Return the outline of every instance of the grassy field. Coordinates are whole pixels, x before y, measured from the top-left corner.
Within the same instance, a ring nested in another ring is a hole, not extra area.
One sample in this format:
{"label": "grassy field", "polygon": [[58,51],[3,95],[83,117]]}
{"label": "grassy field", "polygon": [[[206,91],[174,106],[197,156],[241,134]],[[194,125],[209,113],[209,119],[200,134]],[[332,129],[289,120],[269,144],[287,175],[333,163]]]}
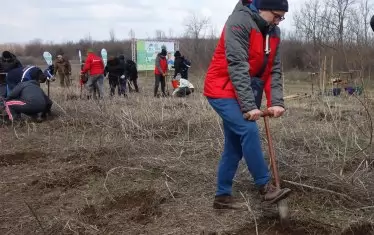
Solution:
{"label": "grassy field", "polygon": [[[127,99],[118,97],[98,102],[79,99],[79,88],[76,79],[72,89],[64,90],[58,87],[58,82],[53,83],[51,89],[54,116],[49,120],[39,124],[27,122],[14,126],[0,125],[1,150],[0,157],[0,234],[257,234],[292,234],[373,234],[374,211],[374,187],[371,108],[373,104],[369,97],[313,97],[297,100],[286,100],[287,111],[284,117],[270,122],[283,185],[291,188],[293,192],[289,200],[292,220],[292,231],[282,232],[278,223],[276,208],[263,207],[244,163],[240,165],[234,184],[235,195],[248,201],[249,210],[218,213],[212,209],[216,180],[216,170],[223,145],[221,121],[202,95],[202,78],[192,77],[197,92],[187,99],[153,98],[152,91],[153,77],[142,78],[140,80],[141,94],[130,94]],[[285,94],[311,92],[308,83],[299,82],[291,84],[286,83]],[[263,134],[264,152],[267,142]],[[258,122],[263,133],[263,121]]]}

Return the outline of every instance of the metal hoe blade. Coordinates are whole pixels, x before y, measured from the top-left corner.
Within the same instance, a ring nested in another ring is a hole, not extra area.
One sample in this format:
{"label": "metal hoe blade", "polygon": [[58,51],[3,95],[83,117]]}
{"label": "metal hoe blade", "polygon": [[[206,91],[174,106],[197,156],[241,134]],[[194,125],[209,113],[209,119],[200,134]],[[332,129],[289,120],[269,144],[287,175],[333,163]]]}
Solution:
{"label": "metal hoe blade", "polygon": [[[273,178],[275,182],[275,186],[279,189],[280,189],[280,181],[274,149],[271,136],[269,124],[269,119],[268,115],[263,115],[265,124],[265,128],[268,144],[270,159],[270,163],[272,171]],[[280,219],[281,226],[284,228],[288,228],[290,224],[289,217],[289,211],[287,199],[283,199],[279,201],[278,200],[277,205],[278,211]]]}
{"label": "metal hoe blade", "polygon": [[277,205],[280,221],[282,228],[288,228],[290,225],[289,214],[289,210],[288,203],[287,199],[283,199],[278,202]]}

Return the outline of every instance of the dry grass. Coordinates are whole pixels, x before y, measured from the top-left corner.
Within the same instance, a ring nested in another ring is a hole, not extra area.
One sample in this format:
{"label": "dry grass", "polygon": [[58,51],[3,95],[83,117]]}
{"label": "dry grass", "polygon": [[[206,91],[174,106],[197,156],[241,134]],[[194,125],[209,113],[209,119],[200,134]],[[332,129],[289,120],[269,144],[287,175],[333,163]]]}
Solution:
{"label": "dry grass", "polygon": [[[51,91],[56,117],[41,124],[27,123],[15,127],[1,126],[0,185],[0,234],[255,234],[254,216],[257,222],[259,234],[282,234],[277,223],[275,208],[266,208],[261,204],[244,164],[240,166],[234,187],[237,196],[244,195],[251,211],[216,213],[211,207],[215,189],[216,168],[223,145],[223,136],[219,118],[201,95],[201,83],[195,81],[197,93],[187,99],[153,98],[151,84],[154,78],[143,78],[141,82],[142,94],[131,94],[128,99],[118,98],[99,102],[80,100],[78,87],[65,92],[54,83]],[[290,199],[293,234],[370,234],[374,218],[373,189],[373,150],[370,144],[371,122],[363,105],[353,97],[322,100],[315,98],[287,102],[288,110],[284,118],[271,121],[271,125],[283,184],[293,189],[294,193]],[[287,92],[292,93],[292,86],[287,86]],[[364,106],[372,108],[372,103]],[[263,124],[259,122],[262,131]]]}

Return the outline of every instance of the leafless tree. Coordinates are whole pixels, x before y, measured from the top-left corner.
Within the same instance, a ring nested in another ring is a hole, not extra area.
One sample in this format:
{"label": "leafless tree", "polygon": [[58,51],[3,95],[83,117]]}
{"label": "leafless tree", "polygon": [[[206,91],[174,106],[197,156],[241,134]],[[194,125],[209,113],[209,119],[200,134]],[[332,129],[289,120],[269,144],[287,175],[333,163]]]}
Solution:
{"label": "leafless tree", "polygon": [[210,19],[207,17],[202,16],[196,13],[191,13],[185,20],[186,24],[185,25],[186,32],[185,30],[185,37],[190,38],[191,40],[194,55],[195,54],[197,54],[199,50],[201,43],[201,39],[206,37],[206,30],[207,30],[210,23]]}
{"label": "leafless tree", "polygon": [[165,39],[166,37],[165,32],[161,30],[157,30],[156,29],[155,34],[156,39],[161,40],[161,39]]}
{"label": "leafless tree", "polygon": [[115,33],[114,29],[111,29],[109,33],[110,37],[110,41],[113,42],[116,40]]}
{"label": "leafless tree", "polygon": [[339,47],[343,45],[344,37],[344,31],[346,24],[347,24],[350,10],[353,6],[355,2],[355,0],[333,0],[329,1],[329,5],[332,10],[332,12],[333,16],[329,22],[334,28],[335,30],[338,43]]}
{"label": "leafless tree", "polygon": [[128,35],[130,39],[135,39],[135,31],[132,29],[131,28]]}
{"label": "leafless tree", "polygon": [[368,44],[368,31],[370,27],[370,24],[369,24],[373,6],[372,4],[369,4],[369,0],[361,0],[360,3],[360,7],[362,15],[363,27],[364,36],[364,40],[366,47]]}
{"label": "leafless tree", "polygon": [[186,30],[186,36],[190,37],[194,39],[204,38],[206,33],[206,30],[210,23],[210,18],[202,16],[196,13],[192,13],[187,17],[186,21],[187,23],[185,24]]}
{"label": "leafless tree", "polygon": [[174,30],[171,28],[169,28],[169,38],[173,38],[174,36]]}

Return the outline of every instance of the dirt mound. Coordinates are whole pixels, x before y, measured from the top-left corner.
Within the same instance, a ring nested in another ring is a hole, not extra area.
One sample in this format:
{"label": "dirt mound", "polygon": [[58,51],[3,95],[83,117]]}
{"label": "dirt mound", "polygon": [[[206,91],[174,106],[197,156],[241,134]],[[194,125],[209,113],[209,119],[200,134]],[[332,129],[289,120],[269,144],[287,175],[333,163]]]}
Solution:
{"label": "dirt mound", "polygon": [[141,190],[139,191],[130,192],[123,196],[117,197],[106,205],[108,210],[128,210],[132,211],[131,213],[130,220],[134,221],[141,224],[146,224],[152,221],[153,216],[161,216],[161,211],[159,207],[162,204],[166,201],[167,198],[161,197],[157,194],[155,190]]}
{"label": "dirt mound", "polygon": [[18,165],[28,163],[30,163],[38,159],[43,158],[46,156],[43,152],[35,151],[32,151],[28,152],[17,152],[9,154],[4,154],[0,155],[0,165],[1,167],[5,166]]}
{"label": "dirt mound", "polygon": [[83,165],[85,166],[80,166],[70,169],[64,170],[54,171],[46,175],[44,175],[37,179],[31,182],[31,185],[36,186],[41,189],[45,189],[47,188],[51,189],[55,188],[60,187],[68,189],[69,188],[74,188],[86,184],[88,180],[88,178],[93,177],[105,177],[105,171],[101,167],[94,165]]}
{"label": "dirt mound", "polygon": [[121,221],[125,223],[125,221],[132,222],[139,224],[145,225],[152,222],[156,218],[162,215],[160,205],[166,202],[166,198],[162,197],[154,190],[141,190],[130,192],[128,194],[105,200],[101,205],[90,205],[86,206],[82,209],[77,211],[79,215],[79,219],[85,223],[103,227],[109,223],[109,219]]}

